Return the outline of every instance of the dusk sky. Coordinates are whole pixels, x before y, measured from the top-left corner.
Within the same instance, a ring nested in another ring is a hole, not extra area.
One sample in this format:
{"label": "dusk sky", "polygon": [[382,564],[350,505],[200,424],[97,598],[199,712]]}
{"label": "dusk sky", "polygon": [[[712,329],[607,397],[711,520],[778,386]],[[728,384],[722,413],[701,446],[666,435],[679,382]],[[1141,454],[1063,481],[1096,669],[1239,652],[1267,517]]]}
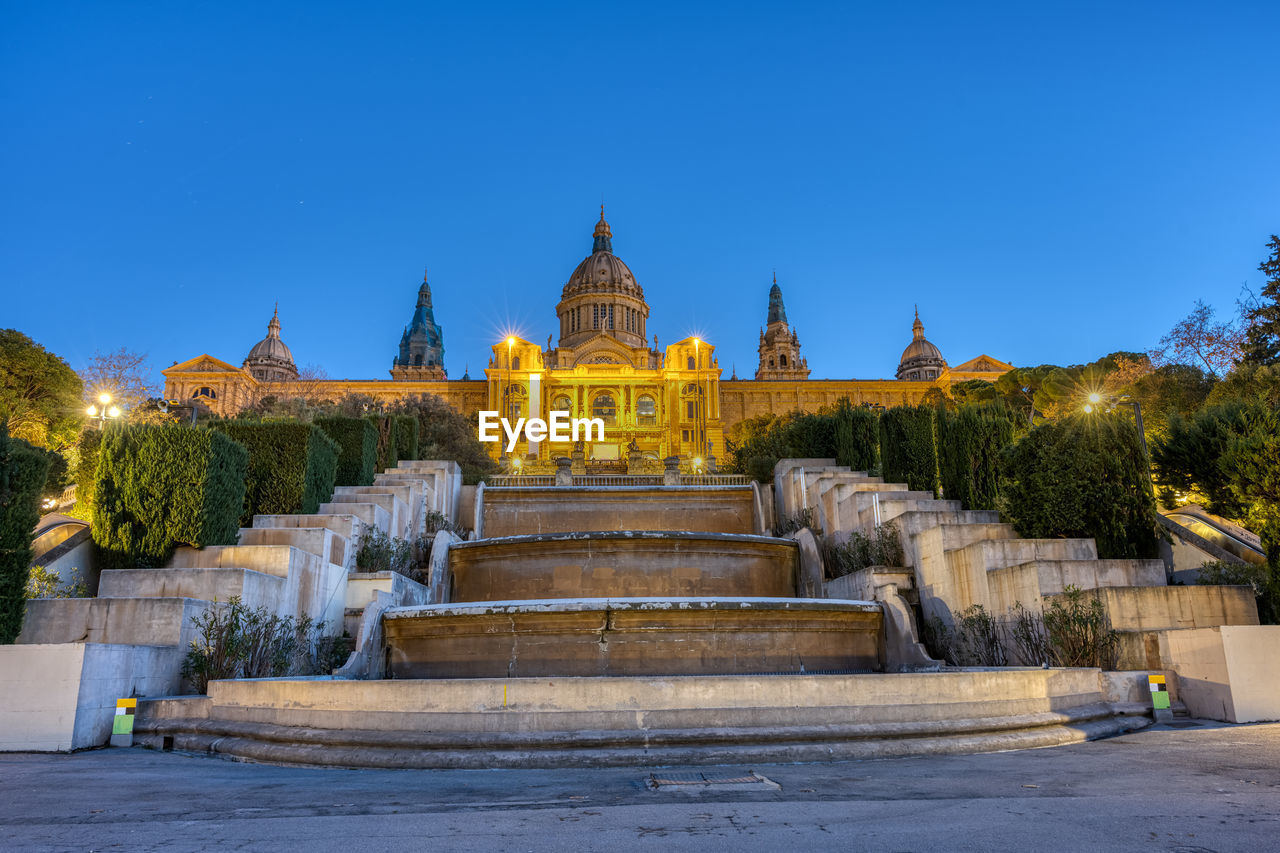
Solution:
{"label": "dusk sky", "polygon": [[918,303],[927,334],[953,365],[983,353],[1020,365],[1085,362],[1116,349],[1148,349],[1200,298],[1229,313],[1245,282],[1258,289],[1268,236],[1280,230],[1280,2],[1246,3],[408,4],[168,2],[144,3],[5,2],[0,8],[0,327],[15,327],[79,368],[94,351],[124,347],[148,353],[157,370],[206,352],[237,365],[262,335],[278,299],[284,338],[299,365],[319,365],[333,378],[386,378],[426,266],[452,378],[481,376],[491,346],[510,328],[541,345],[557,329],[554,308],[567,277],[587,253],[602,198],[620,256],[642,284],[662,346],[696,332],[717,346],[722,369],[750,377],[774,269],[814,378],[892,378]]}

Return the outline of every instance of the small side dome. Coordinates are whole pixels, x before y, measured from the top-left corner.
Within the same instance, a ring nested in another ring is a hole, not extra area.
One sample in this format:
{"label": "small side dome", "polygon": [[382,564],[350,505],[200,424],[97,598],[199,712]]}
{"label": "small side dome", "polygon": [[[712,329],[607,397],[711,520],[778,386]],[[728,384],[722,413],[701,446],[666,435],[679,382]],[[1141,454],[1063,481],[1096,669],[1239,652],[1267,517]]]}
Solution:
{"label": "small side dome", "polygon": [[895,378],[900,380],[917,381],[928,381],[937,379],[948,366],[939,349],[925,338],[923,325],[919,317],[917,308],[913,325],[913,340],[903,351]]}
{"label": "small side dome", "polygon": [[279,381],[297,378],[298,374],[291,351],[280,337],[280,326],[277,307],[269,323],[267,336],[252,347],[243,364],[253,377],[261,381]]}

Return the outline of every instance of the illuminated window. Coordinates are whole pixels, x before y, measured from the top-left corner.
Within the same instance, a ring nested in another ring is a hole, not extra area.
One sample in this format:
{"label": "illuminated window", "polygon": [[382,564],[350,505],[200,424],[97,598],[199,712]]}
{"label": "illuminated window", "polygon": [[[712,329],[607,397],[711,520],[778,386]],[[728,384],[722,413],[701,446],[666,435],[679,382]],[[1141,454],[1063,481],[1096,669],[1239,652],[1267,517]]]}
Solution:
{"label": "illuminated window", "polygon": [[598,418],[603,419],[606,424],[614,424],[616,416],[616,404],[614,399],[610,393],[601,393],[592,400],[592,406],[591,413],[593,418]]}
{"label": "illuminated window", "polygon": [[572,412],[572,404],[570,398],[565,395],[559,395],[553,400],[552,407],[552,411],[557,411]]}
{"label": "illuminated window", "polygon": [[507,418],[509,422],[513,424],[517,422],[519,418],[523,416],[524,391],[522,386],[514,385],[507,388],[505,392],[506,399],[506,403],[503,416]]}
{"label": "illuminated window", "polygon": [[206,386],[200,388],[193,394],[193,398],[198,398],[217,399],[216,391]]}
{"label": "illuminated window", "polygon": [[637,400],[636,408],[637,418],[638,425],[653,425],[657,423],[656,406],[655,399],[647,395],[642,395]]}

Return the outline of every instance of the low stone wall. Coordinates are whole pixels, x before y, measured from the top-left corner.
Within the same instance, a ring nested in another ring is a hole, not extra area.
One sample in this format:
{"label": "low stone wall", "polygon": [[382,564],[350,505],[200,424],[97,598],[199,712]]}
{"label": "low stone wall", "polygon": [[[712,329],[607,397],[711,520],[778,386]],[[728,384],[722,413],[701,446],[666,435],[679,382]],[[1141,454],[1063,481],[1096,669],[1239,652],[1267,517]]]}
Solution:
{"label": "low stone wall", "polygon": [[168,695],[178,691],[178,676],[185,650],[175,647],[135,646],[89,643],[65,643],[0,646],[0,751],[64,751],[102,746],[109,740],[117,700],[134,696]]}
{"label": "low stone wall", "polygon": [[1280,645],[1280,626],[1248,625],[1162,632],[1159,636],[1160,656],[1178,673],[1182,700],[1193,716],[1238,723],[1280,720]]}

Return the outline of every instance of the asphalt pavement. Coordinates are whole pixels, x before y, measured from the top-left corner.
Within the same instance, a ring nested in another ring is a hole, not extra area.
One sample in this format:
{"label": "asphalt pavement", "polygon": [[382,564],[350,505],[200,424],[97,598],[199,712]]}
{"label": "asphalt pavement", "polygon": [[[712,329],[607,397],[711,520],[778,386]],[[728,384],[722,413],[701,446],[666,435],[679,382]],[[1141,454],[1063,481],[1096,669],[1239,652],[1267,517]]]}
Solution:
{"label": "asphalt pavement", "polygon": [[0,754],[0,849],[7,850],[252,850],[363,853],[385,850],[439,851],[696,850],[702,853],[751,850],[1024,851],[1280,851],[1280,724],[1231,726],[1203,721],[1177,721],[1120,737],[1047,749],[990,754],[804,764],[715,767],[460,771],[351,770],[278,767],[138,749],[107,749],[67,755]]}

